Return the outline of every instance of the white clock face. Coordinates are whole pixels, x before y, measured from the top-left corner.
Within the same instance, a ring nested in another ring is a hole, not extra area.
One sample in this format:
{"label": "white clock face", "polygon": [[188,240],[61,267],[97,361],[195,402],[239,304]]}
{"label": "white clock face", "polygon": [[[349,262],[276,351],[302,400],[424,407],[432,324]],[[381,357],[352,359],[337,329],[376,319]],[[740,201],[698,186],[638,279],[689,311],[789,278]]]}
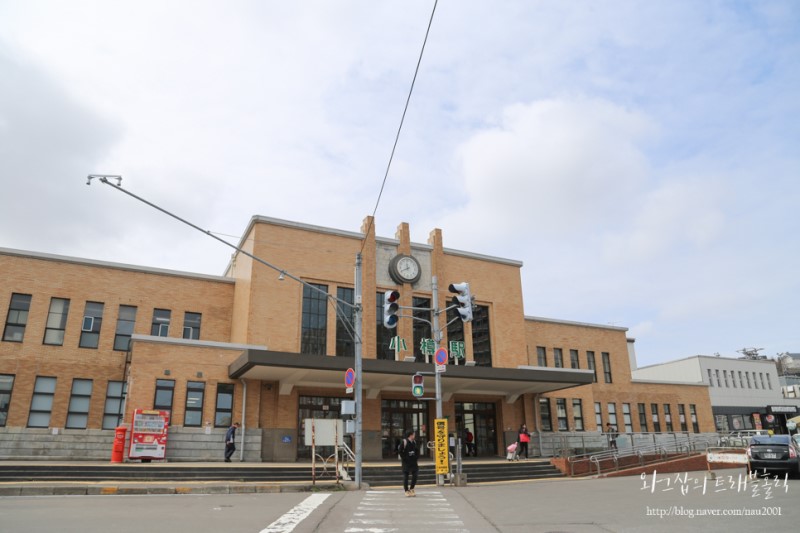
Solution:
{"label": "white clock face", "polygon": [[411,280],[415,279],[419,273],[419,266],[417,262],[413,259],[409,257],[402,257],[397,263],[397,271],[404,279]]}

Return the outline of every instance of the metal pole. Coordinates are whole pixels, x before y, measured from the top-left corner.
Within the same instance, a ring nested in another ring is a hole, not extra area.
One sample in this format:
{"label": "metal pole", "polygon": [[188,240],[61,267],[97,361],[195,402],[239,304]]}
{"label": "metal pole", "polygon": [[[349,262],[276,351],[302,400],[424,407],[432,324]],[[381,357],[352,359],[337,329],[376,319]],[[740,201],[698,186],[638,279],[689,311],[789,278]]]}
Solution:
{"label": "metal pole", "polygon": [[362,420],[363,416],[362,395],[362,332],[363,326],[361,268],[362,257],[359,252],[356,257],[354,291],[355,304],[354,311],[354,321],[355,337],[354,341],[355,377],[354,399],[356,412],[355,421],[355,485],[357,490],[361,490],[363,449],[362,445]]}
{"label": "metal pole", "polygon": [[[439,329],[438,283],[437,277],[435,274],[432,279],[433,319],[433,332],[435,339],[437,349],[439,348],[442,338],[442,333]],[[440,420],[443,416],[441,386],[441,373],[437,372],[434,367],[435,381],[436,407],[436,418]],[[440,474],[436,476],[437,486],[443,486],[444,482],[443,475]],[[435,360],[433,365],[436,365]]]}

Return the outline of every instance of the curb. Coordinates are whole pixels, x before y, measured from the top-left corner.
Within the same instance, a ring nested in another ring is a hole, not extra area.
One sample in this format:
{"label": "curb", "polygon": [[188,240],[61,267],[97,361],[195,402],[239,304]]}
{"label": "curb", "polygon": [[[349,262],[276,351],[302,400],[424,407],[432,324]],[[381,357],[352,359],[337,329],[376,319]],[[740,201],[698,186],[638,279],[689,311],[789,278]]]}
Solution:
{"label": "curb", "polygon": [[[108,485],[86,484],[53,485],[43,484],[28,484],[0,485],[0,497],[85,495],[94,496],[118,495],[123,496],[137,495],[226,494],[257,494],[326,491],[338,490],[349,491],[355,490],[353,483],[347,483],[337,486],[332,484],[302,485],[263,484],[255,483],[232,483],[228,484],[179,485]],[[362,485],[362,490],[367,490],[368,486]]]}

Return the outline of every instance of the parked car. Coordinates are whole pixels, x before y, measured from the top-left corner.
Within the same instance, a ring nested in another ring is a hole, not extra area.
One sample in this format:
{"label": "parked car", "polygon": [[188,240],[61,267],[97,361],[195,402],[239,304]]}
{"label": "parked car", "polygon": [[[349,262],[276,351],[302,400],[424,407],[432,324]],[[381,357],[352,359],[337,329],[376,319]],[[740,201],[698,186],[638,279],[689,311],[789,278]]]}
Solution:
{"label": "parked car", "polygon": [[800,447],[795,440],[788,435],[759,435],[753,437],[747,450],[748,462],[750,471],[759,471],[768,473],[777,472],[785,472],[793,475],[800,476]]}
{"label": "parked car", "polygon": [[762,430],[742,430],[734,431],[728,434],[721,436],[718,441],[718,446],[735,447],[747,447],[749,444],[752,437],[759,435],[768,436],[769,434],[768,430]]}

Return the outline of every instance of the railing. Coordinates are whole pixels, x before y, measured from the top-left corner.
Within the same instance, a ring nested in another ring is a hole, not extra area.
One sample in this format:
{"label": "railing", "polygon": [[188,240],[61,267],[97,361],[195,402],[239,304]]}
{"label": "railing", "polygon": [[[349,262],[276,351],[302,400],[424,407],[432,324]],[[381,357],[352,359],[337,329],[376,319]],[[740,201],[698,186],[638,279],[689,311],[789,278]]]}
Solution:
{"label": "railing", "polygon": [[[576,466],[583,464],[589,465],[588,474],[595,470],[598,475],[605,471],[620,470],[620,458],[636,457],[639,466],[654,462],[662,461],[670,457],[680,457],[707,450],[710,445],[714,447],[715,443],[709,441],[708,437],[702,437],[679,439],[674,435],[673,439],[660,439],[663,441],[658,443],[656,438],[652,444],[643,439],[630,438],[630,445],[624,442],[619,448],[600,451],[566,455],[570,470],[570,475],[574,477]],[[625,462],[634,467],[629,460]],[[636,436],[628,434],[632,437]]]}
{"label": "railing", "polygon": [[348,469],[350,465],[355,463],[355,455],[351,448],[346,443],[342,443],[339,447],[339,452],[341,457],[339,463],[339,474],[343,480],[350,480]]}
{"label": "railing", "polygon": [[[542,457],[565,457],[581,454],[590,454],[605,451],[611,451],[609,434],[601,432],[546,432],[533,434],[530,447],[532,455]],[[648,445],[654,445],[675,446],[683,442],[705,441],[710,445],[717,445],[719,436],[715,433],[701,433],[677,432],[662,433],[640,432],[624,432],[619,434],[616,440],[617,447],[621,449],[630,447],[637,448]]]}

